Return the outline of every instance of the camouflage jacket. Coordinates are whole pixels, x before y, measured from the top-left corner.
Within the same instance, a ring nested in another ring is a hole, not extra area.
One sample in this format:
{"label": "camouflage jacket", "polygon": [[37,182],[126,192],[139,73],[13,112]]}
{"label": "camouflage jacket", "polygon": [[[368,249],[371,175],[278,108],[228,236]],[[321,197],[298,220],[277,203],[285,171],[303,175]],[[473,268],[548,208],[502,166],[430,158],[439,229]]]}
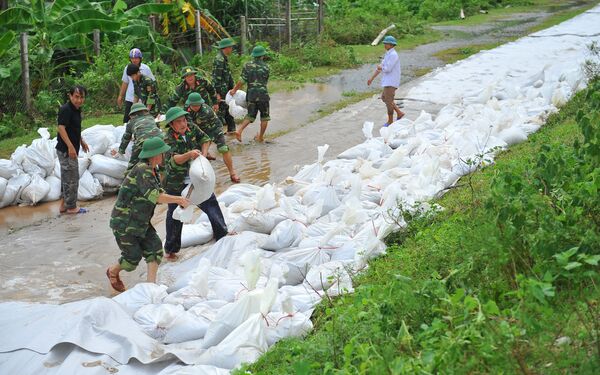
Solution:
{"label": "camouflage jacket", "polygon": [[184,187],[185,179],[188,175],[191,160],[181,164],[177,164],[173,157],[178,154],[180,155],[194,149],[200,150],[203,143],[210,141],[210,138],[194,124],[189,124],[189,127],[184,136],[176,133],[170,128],[165,137],[165,143],[171,147],[165,154],[165,159],[166,173],[163,182],[163,186],[166,191],[172,192],[181,191]]}
{"label": "camouflage jacket", "polygon": [[190,88],[184,79],[175,89],[175,93],[171,95],[165,107],[165,111],[169,108],[173,107],[179,104],[185,105],[185,102],[190,94],[194,92],[199,93],[206,103],[210,105],[217,103],[217,99],[215,89],[211,82],[199,73],[196,76],[196,86],[194,89]]}
{"label": "camouflage jacket", "polygon": [[158,93],[158,89],[156,81],[146,76],[142,75],[139,81],[134,81],[134,91],[135,97],[139,99],[143,104],[147,105],[152,105],[150,112],[154,117],[159,113],[160,109],[160,99]]}
{"label": "camouflage jacket", "polygon": [[234,87],[234,83],[233,79],[228,63],[228,58],[220,50],[216,55],[213,64],[212,78],[214,87],[216,91],[221,97],[224,100],[227,93],[230,90]]}
{"label": "camouflage jacket", "polygon": [[125,234],[140,237],[144,236],[149,226],[159,196],[163,191],[160,185],[159,177],[153,173],[153,170],[144,160],[135,165],[132,169],[126,176],[119,190],[118,196],[110,218],[110,227],[115,231]]}
{"label": "camouflage jacket", "polygon": [[267,86],[270,71],[268,65],[261,59],[256,58],[251,61],[247,62],[242,69],[241,78],[248,85],[247,96],[247,102],[264,101],[268,101],[270,98],[268,93]]}
{"label": "camouflage jacket", "polygon": [[124,134],[123,134],[119,148],[119,153],[124,154],[128,145],[133,137],[134,143],[134,147],[139,147],[140,149],[144,141],[152,137],[162,137],[163,135],[161,130],[151,115],[142,115],[131,118],[127,124]]}
{"label": "camouflage jacket", "polygon": [[215,113],[211,107],[204,103],[197,112],[193,111],[188,107],[188,122],[198,126],[203,132],[207,134],[211,137],[214,137],[214,133],[220,130],[222,131],[223,125],[221,121]]}

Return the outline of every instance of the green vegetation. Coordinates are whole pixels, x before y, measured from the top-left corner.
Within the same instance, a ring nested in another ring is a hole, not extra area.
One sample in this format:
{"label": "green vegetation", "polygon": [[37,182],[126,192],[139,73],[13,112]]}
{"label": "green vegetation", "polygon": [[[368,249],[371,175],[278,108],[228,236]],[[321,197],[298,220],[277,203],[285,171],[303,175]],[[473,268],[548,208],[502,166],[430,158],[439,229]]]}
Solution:
{"label": "green vegetation", "polygon": [[476,44],[463,47],[453,48],[448,49],[440,51],[433,55],[438,58],[447,64],[450,64],[455,62],[466,58],[483,50],[492,49],[504,43],[502,42],[493,42],[495,43],[483,44]]}
{"label": "green vegetation", "polygon": [[402,207],[409,227],[388,237],[388,254],[371,262],[368,269],[353,280],[356,288],[353,294],[330,300],[325,298],[314,313],[315,330],[305,339],[286,339],[276,345],[256,363],[240,371],[264,374],[350,373],[355,374],[407,374],[456,373],[533,374],[594,373],[600,366],[600,298],[598,265],[600,261],[600,206],[598,202],[600,183],[600,82],[594,81],[587,90],[578,94],[557,114],[551,116],[544,127],[527,141],[498,155],[496,165],[464,178],[438,202],[445,210],[434,212]]}

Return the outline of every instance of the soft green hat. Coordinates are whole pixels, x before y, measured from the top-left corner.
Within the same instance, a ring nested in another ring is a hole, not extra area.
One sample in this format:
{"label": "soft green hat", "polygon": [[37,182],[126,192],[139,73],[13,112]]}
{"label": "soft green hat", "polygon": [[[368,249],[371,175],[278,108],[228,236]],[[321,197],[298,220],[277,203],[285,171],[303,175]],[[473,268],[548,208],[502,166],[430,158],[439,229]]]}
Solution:
{"label": "soft green hat", "polygon": [[266,55],[267,53],[266,49],[262,46],[258,45],[259,46],[255,46],[252,51],[251,54],[252,57],[260,57]]}
{"label": "soft green hat", "polygon": [[383,44],[388,44],[397,45],[397,43],[396,39],[392,36],[388,35],[383,40]]}
{"label": "soft green hat", "polygon": [[218,48],[221,49],[236,45],[236,43],[230,38],[226,38],[221,40],[218,42]]}
{"label": "soft green hat", "polygon": [[200,105],[206,102],[204,100],[199,93],[193,92],[188,97],[185,104],[186,106],[195,105]]}
{"label": "soft green hat", "polygon": [[187,115],[187,112],[180,107],[172,107],[167,110],[167,111],[165,115],[166,116],[165,121],[168,125],[169,124],[174,120]]}
{"label": "soft green hat", "polygon": [[139,155],[139,159],[147,159],[152,157],[163,153],[170,150],[170,147],[159,137],[153,137],[144,141],[143,145],[142,150]]}
{"label": "soft green hat", "polygon": [[182,79],[189,75],[199,73],[194,68],[190,66],[185,66],[187,67],[183,67],[181,71],[181,77]]}
{"label": "soft green hat", "polygon": [[129,113],[130,115],[134,114],[138,112],[144,111],[148,111],[148,110],[147,106],[142,103],[138,102],[138,103],[133,104],[131,108]]}

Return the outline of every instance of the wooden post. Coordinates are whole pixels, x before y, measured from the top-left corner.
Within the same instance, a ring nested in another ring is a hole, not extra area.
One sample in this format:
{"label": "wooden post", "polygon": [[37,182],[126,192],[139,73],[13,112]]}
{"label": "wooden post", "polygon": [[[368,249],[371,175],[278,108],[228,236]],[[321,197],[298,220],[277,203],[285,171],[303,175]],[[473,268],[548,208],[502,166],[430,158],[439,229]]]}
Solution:
{"label": "wooden post", "polygon": [[195,21],[196,41],[196,53],[202,56],[202,50],[201,29],[201,14],[199,10],[196,10],[195,15]]}
{"label": "wooden post", "polygon": [[93,31],[94,51],[95,56],[99,56],[100,54],[100,30],[98,29],[94,29]]}
{"label": "wooden post", "polygon": [[285,19],[286,25],[286,34],[287,42],[288,46],[291,46],[292,42],[292,33],[291,12],[291,0],[287,0],[286,3]]}
{"label": "wooden post", "polygon": [[29,65],[28,52],[28,34],[24,32],[20,34],[21,63],[22,75],[22,80],[24,96],[26,107],[28,114],[32,114],[32,101],[30,89]]}
{"label": "wooden post", "polygon": [[324,29],[324,2],[323,0],[319,0],[318,5],[318,17],[317,15],[318,21],[318,34],[319,36],[323,33]]}
{"label": "wooden post", "polygon": [[241,31],[240,42],[240,50],[239,52],[241,56],[245,53],[247,40],[247,28],[246,17],[244,16],[240,16],[240,27]]}
{"label": "wooden post", "polygon": [[147,18],[149,18],[149,22],[152,30],[155,31],[159,30],[158,29],[158,27],[156,15],[151,15]]}

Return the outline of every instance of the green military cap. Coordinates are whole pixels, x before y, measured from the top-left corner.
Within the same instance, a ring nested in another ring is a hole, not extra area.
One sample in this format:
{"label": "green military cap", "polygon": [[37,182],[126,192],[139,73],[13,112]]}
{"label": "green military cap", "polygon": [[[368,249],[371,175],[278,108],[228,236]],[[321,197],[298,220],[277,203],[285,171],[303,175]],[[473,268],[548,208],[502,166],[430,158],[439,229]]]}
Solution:
{"label": "green military cap", "polygon": [[147,106],[142,103],[138,102],[138,103],[133,104],[131,108],[129,113],[130,115],[134,114],[138,112],[144,111],[148,111],[148,110]]}
{"label": "green military cap", "polygon": [[253,57],[260,57],[266,55],[267,53],[266,49],[262,46],[258,45],[253,48],[251,55]]}
{"label": "green military cap", "polygon": [[190,66],[185,66],[187,67],[182,68],[181,75],[182,78],[184,78],[189,75],[199,73],[194,68]]}
{"label": "green military cap", "polygon": [[167,111],[165,115],[166,116],[165,121],[168,125],[169,124],[173,121],[179,118],[187,115],[187,112],[180,107],[172,107],[167,110]]}
{"label": "green military cap", "polygon": [[187,106],[194,105],[200,105],[206,102],[204,100],[199,93],[194,92],[189,95],[187,100],[186,101],[185,105]]}
{"label": "green military cap", "polygon": [[219,41],[218,46],[219,49],[228,48],[226,47],[234,46],[236,43],[230,38],[226,38]]}
{"label": "green military cap", "polygon": [[388,44],[397,45],[397,43],[396,39],[392,36],[388,35],[383,40],[383,44]]}
{"label": "green military cap", "polygon": [[158,155],[170,150],[170,148],[161,138],[157,137],[153,137],[144,141],[143,145],[142,150],[139,155],[139,159],[147,159]]}

